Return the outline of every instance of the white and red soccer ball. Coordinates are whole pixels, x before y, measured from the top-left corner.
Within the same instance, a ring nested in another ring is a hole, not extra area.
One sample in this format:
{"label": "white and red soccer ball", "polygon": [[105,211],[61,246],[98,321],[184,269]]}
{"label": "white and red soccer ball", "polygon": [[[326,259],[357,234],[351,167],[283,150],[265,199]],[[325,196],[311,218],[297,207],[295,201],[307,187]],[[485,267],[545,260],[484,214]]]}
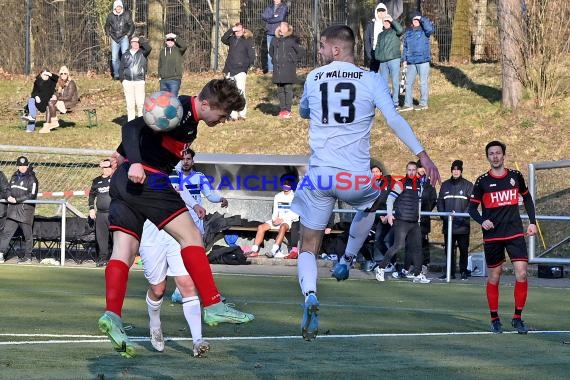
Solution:
{"label": "white and red soccer ball", "polygon": [[183,112],[183,108],[178,98],[171,93],[166,91],[159,91],[148,95],[145,99],[143,110],[143,117],[146,124],[151,128],[156,131],[162,132],[171,130],[178,126],[182,118]]}

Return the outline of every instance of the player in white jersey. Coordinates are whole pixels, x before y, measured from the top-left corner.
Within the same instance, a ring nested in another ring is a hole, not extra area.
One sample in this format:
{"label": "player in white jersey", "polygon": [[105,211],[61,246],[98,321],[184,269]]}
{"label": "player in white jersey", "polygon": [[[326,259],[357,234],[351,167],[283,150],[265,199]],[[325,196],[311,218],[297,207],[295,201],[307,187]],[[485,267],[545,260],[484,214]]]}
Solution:
{"label": "player in white jersey", "polygon": [[381,111],[388,125],[396,135],[420,160],[433,184],[440,182],[440,173],[418,140],[410,126],[397,112],[393,104],[387,84],[379,74],[363,70],[354,64],[354,33],[347,25],[329,26],[321,35],[319,52],[325,65],[310,72],[307,77],[300,103],[300,116],[310,120],[309,143],[312,152],[309,162],[309,172],[299,183],[291,209],[301,217],[301,247],[298,259],[298,278],[305,300],[302,324],[302,335],[305,340],[313,340],[318,334],[317,268],[316,256],[319,252],[324,231],[337,199],[347,202],[358,211],[351,225],[350,235],[345,254],[333,271],[333,276],[340,280],[348,278],[348,265],[362,245],[374,220],[373,204],[381,193],[370,171],[370,135],[376,108]]}
{"label": "player in white jersey", "polygon": [[150,285],[146,296],[146,300],[149,317],[149,323],[151,343],[154,348],[160,352],[164,351],[164,340],[161,327],[160,312],[166,287],[166,276],[174,277],[175,282],[182,295],[183,312],[190,329],[193,342],[193,355],[198,358],[209,351],[209,343],[203,340],[202,333],[200,301],[193,281],[185,268],[180,252],[180,246],[175,239],[163,230],[159,230],[151,221],[145,220],[143,231],[140,242],[139,252],[143,262],[144,274]]}
{"label": "player in white jersey", "polygon": [[204,195],[211,203],[220,203],[222,208],[228,207],[228,203],[227,199],[223,197],[211,188],[210,183],[207,178],[203,173],[193,170],[195,153],[192,149],[188,149],[177,167],[177,176],[171,179],[171,181],[179,192],[187,207],[193,219],[201,234],[204,235],[204,227],[203,218],[205,217],[206,211],[202,204],[202,200],[201,195]]}

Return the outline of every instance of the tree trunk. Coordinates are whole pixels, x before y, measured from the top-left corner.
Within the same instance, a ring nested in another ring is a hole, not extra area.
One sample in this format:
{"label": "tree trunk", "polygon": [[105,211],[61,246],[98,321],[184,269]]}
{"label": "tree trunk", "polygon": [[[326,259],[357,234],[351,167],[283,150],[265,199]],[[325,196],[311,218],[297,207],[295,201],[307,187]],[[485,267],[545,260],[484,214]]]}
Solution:
{"label": "tree trunk", "polygon": [[522,98],[522,84],[517,72],[517,68],[521,66],[522,61],[519,50],[517,47],[517,36],[522,35],[521,26],[522,15],[521,14],[521,4],[520,0],[499,0],[498,5],[498,15],[500,46],[501,50],[502,84],[502,106],[509,108],[516,108]]}
{"label": "tree trunk", "polygon": [[164,8],[161,0],[149,0],[148,5],[147,37],[152,48],[152,52],[147,58],[148,74],[152,73],[157,74],[157,70],[158,56],[163,45],[165,32],[164,31]]}
{"label": "tree trunk", "polygon": [[469,23],[471,18],[470,5],[468,0],[458,0],[456,5],[455,16],[453,20],[452,35],[450,58],[450,62],[455,63],[469,63],[471,58],[471,41]]}
{"label": "tree trunk", "polygon": [[485,31],[487,22],[487,0],[478,0],[476,7],[476,30],[474,38],[474,61],[479,61],[483,60],[484,56],[485,44]]}

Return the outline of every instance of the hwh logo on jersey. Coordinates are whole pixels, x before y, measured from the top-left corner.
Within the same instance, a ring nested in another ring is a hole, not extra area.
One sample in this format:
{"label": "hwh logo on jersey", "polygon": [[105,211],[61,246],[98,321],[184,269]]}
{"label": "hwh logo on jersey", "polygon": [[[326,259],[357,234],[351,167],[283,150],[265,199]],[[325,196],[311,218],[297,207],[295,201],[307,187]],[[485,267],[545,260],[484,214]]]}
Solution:
{"label": "hwh logo on jersey", "polygon": [[483,203],[486,208],[492,208],[511,205],[518,205],[518,200],[519,198],[518,193],[518,189],[511,189],[509,190],[505,190],[489,193],[484,194]]}

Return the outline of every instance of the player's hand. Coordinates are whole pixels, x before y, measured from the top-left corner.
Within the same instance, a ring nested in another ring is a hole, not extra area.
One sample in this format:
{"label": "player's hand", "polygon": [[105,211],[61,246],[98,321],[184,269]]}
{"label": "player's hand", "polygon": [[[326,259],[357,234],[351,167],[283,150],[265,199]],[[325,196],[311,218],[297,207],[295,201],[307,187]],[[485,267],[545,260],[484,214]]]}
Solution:
{"label": "player's hand", "polygon": [[380,220],[382,224],[386,224],[388,222],[387,217],[387,215],[382,215],[381,217],[380,215]]}
{"label": "player's hand", "polygon": [[221,207],[223,208],[227,208],[228,206],[228,200],[225,198],[221,198]]}
{"label": "player's hand", "polygon": [[485,220],[481,225],[484,230],[490,230],[494,228],[494,223],[489,220]]}
{"label": "player's hand", "polygon": [[36,103],[40,104],[41,102],[41,98],[39,96],[35,96],[35,99]]}
{"label": "player's hand", "polygon": [[95,219],[96,217],[96,213],[95,209],[90,209],[89,212],[89,216],[91,219]]}
{"label": "player's hand", "polygon": [[441,184],[441,177],[438,169],[426,152],[424,150],[417,155],[420,161],[426,172],[427,177],[429,178],[432,185],[436,187],[436,184]]}
{"label": "player's hand", "polygon": [[392,214],[388,214],[386,217],[387,222],[392,226],[394,222],[395,218],[396,219],[394,215]]}
{"label": "player's hand", "polygon": [[115,151],[110,157],[111,167],[113,170],[114,172],[118,167],[118,166],[122,165],[124,161],[124,157],[122,155]]}
{"label": "player's hand", "polygon": [[134,163],[130,165],[128,172],[128,179],[133,182],[136,183],[141,184],[145,182],[146,176],[143,166],[139,163]]}
{"label": "player's hand", "polygon": [[537,234],[537,226],[534,224],[529,224],[527,228],[527,235],[529,236],[533,236]]}
{"label": "player's hand", "polygon": [[203,219],[205,217],[206,213],[206,212],[205,208],[198,204],[197,204],[193,206],[193,209],[196,213],[199,218],[199,219]]}
{"label": "player's hand", "polygon": [[16,199],[12,196],[9,196],[6,200],[8,201],[6,202],[13,204],[17,203]]}

